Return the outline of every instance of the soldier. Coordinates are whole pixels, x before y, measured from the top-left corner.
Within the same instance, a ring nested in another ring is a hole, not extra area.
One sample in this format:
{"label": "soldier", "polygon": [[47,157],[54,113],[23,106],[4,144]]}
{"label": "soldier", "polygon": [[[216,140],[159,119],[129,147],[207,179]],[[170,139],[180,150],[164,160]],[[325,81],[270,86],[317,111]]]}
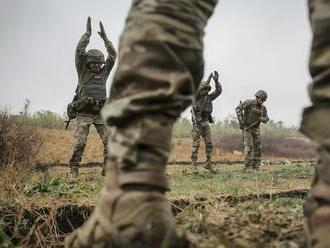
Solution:
{"label": "soldier", "polygon": [[116,60],[116,52],[112,44],[107,37],[102,23],[100,21],[100,30],[99,34],[103,40],[108,53],[106,61],[102,52],[96,49],[89,50],[86,54],[86,48],[89,42],[92,30],[91,29],[91,18],[88,17],[86,30],[85,34],[81,37],[76,49],[75,62],[79,80],[74,99],[68,106],[68,111],[69,118],[76,118],[77,126],[74,135],[74,146],[71,158],[69,162],[70,170],[69,176],[73,179],[78,177],[78,170],[86,144],[89,131],[91,125],[94,125],[102,141],[104,148],[104,159],[107,154],[107,144],[109,133],[108,129],[105,125],[100,116],[100,111],[104,104],[106,99],[106,81]]}
{"label": "soldier", "polygon": [[[182,111],[191,103],[194,93],[193,89],[197,87],[203,75],[203,56],[202,58],[204,28],[216,5],[218,0],[183,0],[169,1],[133,0],[121,41],[120,63],[112,86],[111,101],[104,107],[103,114],[108,124],[115,127],[110,143],[111,157],[108,162],[105,186],[102,191],[99,202],[89,220],[66,240],[66,247],[162,247],[181,247],[175,241],[174,227],[169,203],[163,194],[168,188],[164,167],[169,153],[172,124]],[[302,128],[307,133],[322,144],[319,151],[320,157],[312,190],[306,205],[305,212],[314,247],[327,247],[330,242],[330,184],[329,180],[330,162],[330,129],[329,125],[330,107],[330,56],[329,50],[330,16],[330,2],[322,0],[310,0],[310,12],[314,36],[311,61],[311,71],[314,81],[311,91],[314,106],[305,111]]]}
{"label": "soldier", "polygon": [[267,100],[267,94],[264,90],[259,90],[255,95],[255,100],[246,100],[238,105],[236,108],[236,112],[240,127],[243,131],[244,148],[245,162],[245,169],[251,168],[255,170],[259,170],[261,159],[261,150],[260,131],[259,127],[261,123],[267,123],[269,120],[266,107],[262,104]]}
{"label": "soldier", "polygon": [[[193,141],[191,158],[193,167],[195,168],[197,167],[197,160],[198,152],[200,145],[200,140],[202,136],[205,144],[206,158],[206,167],[210,172],[215,173],[215,171],[211,163],[212,153],[213,149],[212,140],[209,123],[213,123],[212,113],[213,109],[212,101],[213,101],[222,93],[222,89],[221,85],[218,80],[219,76],[217,71],[210,74],[207,81],[202,81],[196,93],[195,102],[191,110],[192,114],[192,121],[193,125],[192,134]],[[210,82],[213,77],[215,84],[215,92],[209,93],[211,89]]]}

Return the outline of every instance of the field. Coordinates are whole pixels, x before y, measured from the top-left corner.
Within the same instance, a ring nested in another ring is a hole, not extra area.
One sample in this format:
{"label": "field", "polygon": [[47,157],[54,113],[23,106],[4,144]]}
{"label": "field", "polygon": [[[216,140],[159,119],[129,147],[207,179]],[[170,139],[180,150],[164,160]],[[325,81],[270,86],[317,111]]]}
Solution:
{"label": "field", "polygon": [[[243,165],[239,163],[228,164],[224,162],[215,164],[218,174],[211,174],[201,166],[194,172],[190,166],[180,162],[189,160],[191,140],[187,138],[176,138],[173,142],[173,149],[167,174],[172,190],[166,194],[171,200],[178,230],[184,234],[192,247],[305,247],[306,241],[303,232],[303,219],[302,206],[310,185],[313,173],[313,165],[309,162],[288,162],[274,165],[264,164],[258,172],[242,171]],[[3,168],[0,178],[0,243],[0,247],[62,247],[63,239],[76,227],[80,225],[90,214],[97,201],[98,194],[103,184],[104,178],[100,175],[101,167],[85,167],[80,170],[81,174],[77,183],[69,183],[66,177],[68,169],[60,164],[67,163],[70,154],[72,141],[72,131],[38,129],[43,141],[36,158],[37,167],[28,165],[19,167],[9,165]],[[92,131],[85,153],[83,163],[102,161],[102,147],[96,133]],[[242,159],[242,155],[239,151],[225,152],[215,148],[215,160],[228,161],[238,161]],[[277,157],[266,157],[272,160],[287,160],[291,158]]]}

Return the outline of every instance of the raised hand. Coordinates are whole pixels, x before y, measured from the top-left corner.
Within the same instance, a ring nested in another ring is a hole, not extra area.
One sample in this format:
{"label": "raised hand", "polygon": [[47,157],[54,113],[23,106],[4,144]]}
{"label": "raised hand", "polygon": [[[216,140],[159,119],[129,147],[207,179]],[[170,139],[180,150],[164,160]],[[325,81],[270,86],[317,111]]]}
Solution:
{"label": "raised hand", "polygon": [[92,31],[91,24],[91,17],[89,16],[87,20],[86,28],[86,32],[87,34],[91,35]]}
{"label": "raised hand", "polygon": [[102,39],[103,39],[107,38],[104,27],[102,22],[99,23],[100,27],[100,31],[98,33]]}
{"label": "raised hand", "polygon": [[211,73],[208,78],[207,81],[209,84],[213,76],[213,73]]}
{"label": "raised hand", "polygon": [[214,71],[213,76],[214,81],[217,82],[218,82],[219,78],[219,75],[217,71]]}

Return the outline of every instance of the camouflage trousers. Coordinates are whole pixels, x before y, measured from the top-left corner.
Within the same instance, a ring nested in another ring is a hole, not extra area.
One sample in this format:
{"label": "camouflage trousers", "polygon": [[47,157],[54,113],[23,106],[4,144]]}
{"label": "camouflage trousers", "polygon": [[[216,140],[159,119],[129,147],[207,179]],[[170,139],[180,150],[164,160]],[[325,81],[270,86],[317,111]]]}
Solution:
{"label": "camouflage trousers", "polygon": [[309,92],[313,105],[305,109],[301,126],[301,130],[308,136],[319,144],[318,155],[319,153],[319,160],[315,167],[315,174],[311,190],[305,204],[304,211],[307,221],[308,229],[311,235],[310,240],[312,247],[329,247],[330,241],[329,232],[330,234],[330,124],[330,32],[330,0],[308,0],[310,17],[313,36],[312,48],[310,58],[310,71],[313,81],[309,86]]}
{"label": "camouflage trousers", "polygon": [[211,161],[213,149],[211,133],[209,123],[208,121],[204,121],[200,123],[193,123],[192,134],[193,143],[192,146],[192,151],[191,158],[192,162],[196,162],[197,161],[199,146],[200,148],[201,138],[203,138],[205,144],[205,148],[206,156],[207,161]]}
{"label": "camouflage trousers", "polygon": [[105,161],[107,154],[107,147],[108,137],[110,133],[108,129],[102,120],[99,115],[95,116],[82,116],[78,115],[76,119],[77,125],[74,134],[74,142],[72,154],[69,164],[70,167],[78,167],[82,159],[82,156],[86,145],[89,132],[91,125],[94,125],[100,137],[104,148],[103,153]]}
{"label": "camouflage trousers", "polygon": [[245,168],[248,168],[257,169],[260,167],[261,155],[261,148],[260,133],[260,129],[258,128],[252,128],[249,130],[244,130],[243,136],[244,140],[244,146],[245,164]]}

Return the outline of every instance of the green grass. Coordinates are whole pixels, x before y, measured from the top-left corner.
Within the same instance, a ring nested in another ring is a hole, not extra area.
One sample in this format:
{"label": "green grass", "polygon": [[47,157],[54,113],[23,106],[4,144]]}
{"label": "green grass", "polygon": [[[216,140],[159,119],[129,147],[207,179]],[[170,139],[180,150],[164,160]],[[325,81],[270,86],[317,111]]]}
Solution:
{"label": "green grass", "polygon": [[189,168],[184,168],[175,173],[171,174],[169,178],[172,191],[168,192],[170,197],[178,198],[202,196],[234,195],[273,193],[278,191],[282,191],[299,188],[308,188],[313,174],[313,167],[307,164],[294,164],[296,165],[284,166],[278,166],[268,167],[259,171],[242,171],[242,166],[233,166],[230,170],[218,167],[218,174],[212,174],[203,169],[199,169],[199,172],[194,172]]}

